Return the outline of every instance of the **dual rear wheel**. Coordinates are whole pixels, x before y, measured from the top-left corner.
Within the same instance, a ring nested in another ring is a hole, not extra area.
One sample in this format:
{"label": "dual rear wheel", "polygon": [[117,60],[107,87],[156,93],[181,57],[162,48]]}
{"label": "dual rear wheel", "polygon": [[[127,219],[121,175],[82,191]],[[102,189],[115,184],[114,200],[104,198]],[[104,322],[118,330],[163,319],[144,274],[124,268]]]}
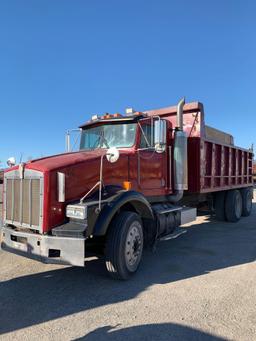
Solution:
{"label": "dual rear wheel", "polygon": [[216,216],[218,220],[226,220],[230,222],[236,222],[243,216],[249,216],[251,212],[252,206],[252,188],[244,188],[240,190],[232,190],[221,192],[216,193],[215,198],[215,208]]}

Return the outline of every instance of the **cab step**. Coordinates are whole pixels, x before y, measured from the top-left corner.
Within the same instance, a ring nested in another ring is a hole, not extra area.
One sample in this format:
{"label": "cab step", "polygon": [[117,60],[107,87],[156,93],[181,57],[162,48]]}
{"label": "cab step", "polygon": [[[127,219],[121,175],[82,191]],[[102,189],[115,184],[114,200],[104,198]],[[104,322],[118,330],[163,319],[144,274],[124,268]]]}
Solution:
{"label": "cab step", "polygon": [[174,239],[187,232],[188,231],[182,228],[178,228],[172,233],[167,235],[160,238],[159,240],[162,241],[166,241],[172,239]]}
{"label": "cab step", "polygon": [[67,237],[78,238],[82,238],[85,236],[86,226],[88,225],[75,222],[69,222],[62,225],[56,227],[52,229],[52,235],[59,237]]}

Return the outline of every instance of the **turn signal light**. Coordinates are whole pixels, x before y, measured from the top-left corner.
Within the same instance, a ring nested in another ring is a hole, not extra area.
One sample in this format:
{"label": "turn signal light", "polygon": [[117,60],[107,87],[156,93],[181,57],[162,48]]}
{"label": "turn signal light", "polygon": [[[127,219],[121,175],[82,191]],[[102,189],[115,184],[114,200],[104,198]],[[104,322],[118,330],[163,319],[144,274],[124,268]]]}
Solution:
{"label": "turn signal light", "polygon": [[106,119],[115,118],[122,117],[122,115],[118,113],[112,114],[106,113],[105,115],[101,116],[101,119]]}
{"label": "turn signal light", "polygon": [[124,181],[123,184],[123,188],[128,191],[129,190],[131,190],[132,186],[131,182],[127,181]]}

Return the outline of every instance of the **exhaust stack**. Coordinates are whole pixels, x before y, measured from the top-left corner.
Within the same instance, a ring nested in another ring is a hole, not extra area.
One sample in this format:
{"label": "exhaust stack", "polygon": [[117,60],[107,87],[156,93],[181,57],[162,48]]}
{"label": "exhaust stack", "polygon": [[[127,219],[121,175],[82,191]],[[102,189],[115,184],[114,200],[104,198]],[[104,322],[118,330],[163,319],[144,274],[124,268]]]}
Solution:
{"label": "exhaust stack", "polygon": [[179,102],[177,106],[177,110],[176,125],[176,129],[181,130],[179,131],[183,131],[183,109],[185,102],[185,97],[183,97]]}
{"label": "exhaust stack", "polygon": [[183,196],[184,190],[188,190],[187,169],[187,138],[186,134],[183,130],[183,109],[185,102],[185,98],[182,98],[179,102],[177,108],[177,121],[176,119],[177,125],[175,130],[174,151],[174,187],[175,193],[169,196],[169,200],[172,202],[177,202],[181,200]]}

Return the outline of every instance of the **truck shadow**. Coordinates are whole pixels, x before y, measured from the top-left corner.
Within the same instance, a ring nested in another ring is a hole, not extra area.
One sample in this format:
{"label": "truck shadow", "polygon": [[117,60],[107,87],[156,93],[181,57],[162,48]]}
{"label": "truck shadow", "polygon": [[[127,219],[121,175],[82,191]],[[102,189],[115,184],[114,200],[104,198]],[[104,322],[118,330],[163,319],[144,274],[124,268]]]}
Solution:
{"label": "truck shadow", "polygon": [[201,341],[199,340],[208,341],[224,341],[224,339],[201,331],[200,330],[172,323],[164,323],[162,324],[154,324],[142,325],[120,329],[116,329],[112,326],[106,326],[99,328],[80,338],[76,339],[76,341],[94,341],[109,340],[114,341],[127,340],[140,341],[145,339],[145,336],[149,337],[150,335],[150,340],[167,341],[165,340]]}
{"label": "truck shadow", "polygon": [[89,261],[86,268],[64,267],[50,271],[15,278],[0,283],[0,333],[5,333],[91,309],[132,299],[152,285],[170,283],[206,274],[213,271],[255,261],[256,257],[256,204],[254,203],[252,216],[243,219],[237,224],[216,222],[210,216],[203,222],[189,227],[187,233],[176,239],[159,243],[156,252],[146,251],[139,271],[129,282],[115,281],[108,278],[104,268],[104,263],[102,259],[96,259]]}

